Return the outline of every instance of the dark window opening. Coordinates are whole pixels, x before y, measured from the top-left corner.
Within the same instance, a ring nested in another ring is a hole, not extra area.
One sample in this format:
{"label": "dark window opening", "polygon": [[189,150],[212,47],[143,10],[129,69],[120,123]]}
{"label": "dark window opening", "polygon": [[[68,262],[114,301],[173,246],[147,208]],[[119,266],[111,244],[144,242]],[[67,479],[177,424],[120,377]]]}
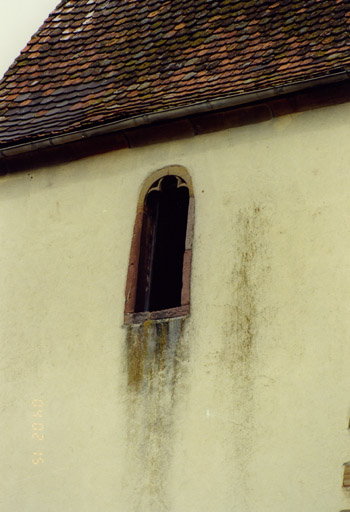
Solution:
{"label": "dark window opening", "polygon": [[135,312],[158,311],[181,306],[181,297],[183,282],[183,268],[189,200],[189,190],[183,179],[177,176],[165,176],[154,183],[147,193],[144,205],[136,295]]}

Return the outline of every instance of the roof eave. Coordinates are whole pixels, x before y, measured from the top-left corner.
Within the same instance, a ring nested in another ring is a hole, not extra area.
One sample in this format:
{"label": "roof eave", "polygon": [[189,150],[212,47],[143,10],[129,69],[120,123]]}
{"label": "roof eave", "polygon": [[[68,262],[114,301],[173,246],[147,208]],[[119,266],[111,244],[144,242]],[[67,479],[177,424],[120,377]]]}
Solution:
{"label": "roof eave", "polygon": [[349,80],[349,71],[345,70],[316,78],[308,79],[281,86],[273,87],[235,95],[230,97],[221,98],[193,104],[185,107],[181,107],[153,113],[136,116],[121,120],[101,124],[89,128],[85,128],[67,133],[60,134],[50,137],[7,146],[0,149],[0,156],[5,157],[15,156],[21,154],[57,146],[72,142],[121,131],[148,125],[153,123],[196,115],[204,113],[222,110],[271,98],[278,96],[299,92],[303,90]]}

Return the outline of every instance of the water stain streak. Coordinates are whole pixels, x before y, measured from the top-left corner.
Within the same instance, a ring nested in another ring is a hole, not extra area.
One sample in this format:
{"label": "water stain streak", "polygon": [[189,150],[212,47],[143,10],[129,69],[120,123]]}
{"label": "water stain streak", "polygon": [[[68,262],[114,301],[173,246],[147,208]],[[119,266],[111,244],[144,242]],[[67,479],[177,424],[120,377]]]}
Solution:
{"label": "water stain streak", "polygon": [[131,511],[152,510],[152,512],[164,512],[170,509],[167,493],[168,471],[172,460],[174,429],[174,411],[178,389],[183,378],[187,353],[183,335],[184,319],[179,318],[162,321],[149,321],[139,325],[127,326],[126,346],[127,380],[129,401],[128,402],[128,460],[132,500]]}

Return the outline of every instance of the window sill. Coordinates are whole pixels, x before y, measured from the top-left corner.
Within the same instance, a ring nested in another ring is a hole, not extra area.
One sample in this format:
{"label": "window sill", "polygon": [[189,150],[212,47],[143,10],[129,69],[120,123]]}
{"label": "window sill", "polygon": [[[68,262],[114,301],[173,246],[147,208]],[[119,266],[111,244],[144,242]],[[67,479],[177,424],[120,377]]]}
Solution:
{"label": "window sill", "polygon": [[190,304],[177,307],[163,310],[159,311],[145,312],[129,313],[125,313],[124,318],[124,325],[138,324],[142,324],[148,320],[162,320],[183,317],[188,316],[190,309]]}

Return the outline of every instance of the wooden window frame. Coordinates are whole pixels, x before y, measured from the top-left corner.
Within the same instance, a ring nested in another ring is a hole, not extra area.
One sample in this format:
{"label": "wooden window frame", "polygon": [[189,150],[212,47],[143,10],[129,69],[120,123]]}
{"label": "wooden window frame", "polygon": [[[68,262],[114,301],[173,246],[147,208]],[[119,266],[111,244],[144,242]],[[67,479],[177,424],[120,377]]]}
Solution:
{"label": "wooden window frame", "polygon": [[[149,319],[156,320],[168,319],[187,316],[190,312],[190,287],[194,218],[194,198],[192,181],[188,172],[184,167],[177,165],[172,165],[161,169],[153,173],[145,180],[139,196],[131,246],[128,269],[125,296],[124,322],[126,325],[133,324],[139,324],[144,322]],[[182,275],[181,306],[157,311],[145,312],[135,312],[137,285],[139,270],[140,250],[142,229],[145,213],[145,200],[148,193],[153,184],[161,178],[167,176],[179,176],[185,183],[188,188],[189,194],[189,200],[184,256],[183,260]]]}

